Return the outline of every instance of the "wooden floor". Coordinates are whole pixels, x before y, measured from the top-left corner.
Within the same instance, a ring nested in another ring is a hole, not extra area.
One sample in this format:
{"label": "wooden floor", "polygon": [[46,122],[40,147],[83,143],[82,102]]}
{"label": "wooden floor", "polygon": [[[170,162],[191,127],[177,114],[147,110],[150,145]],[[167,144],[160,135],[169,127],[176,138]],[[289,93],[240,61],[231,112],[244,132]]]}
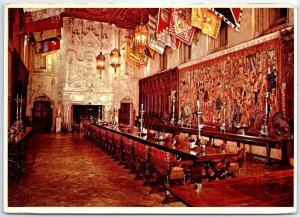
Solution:
{"label": "wooden floor", "polygon": [[[45,206],[68,207],[72,206],[99,207],[139,207],[143,206],[154,207],[164,206],[161,202],[164,198],[164,192],[159,192],[150,194],[150,186],[142,187],[143,180],[134,180],[134,174],[130,174],[128,170],[114,161],[105,153],[100,150],[92,143],[79,134],[36,134],[30,139],[30,144],[26,148],[27,152],[26,165],[27,173],[21,181],[9,184],[8,191],[8,205],[12,207],[26,207],[30,206],[34,207]],[[273,171],[278,171],[290,169],[290,167],[282,164],[266,165],[259,160],[251,157],[247,157],[247,164],[242,170],[240,176],[264,174]],[[164,205],[165,206],[186,206],[179,201]]]}

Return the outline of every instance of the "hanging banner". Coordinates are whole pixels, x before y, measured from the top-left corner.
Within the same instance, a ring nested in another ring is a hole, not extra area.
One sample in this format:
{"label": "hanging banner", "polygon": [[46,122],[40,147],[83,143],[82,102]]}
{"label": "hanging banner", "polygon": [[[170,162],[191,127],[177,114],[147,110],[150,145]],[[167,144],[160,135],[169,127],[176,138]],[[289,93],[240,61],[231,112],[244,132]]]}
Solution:
{"label": "hanging banner", "polygon": [[153,17],[154,16],[149,15],[149,21],[147,27],[148,25],[149,35],[149,47],[160,54],[162,54],[164,53],[165,45],[166,44],[161,41],[157,40],[156,34],[157,35],[156,29],[157,25],[157,18]]}
{"label": "hanging banner", "polygon": [[145,51],[145,55],[150,58],[153,59],[154,59],[154,58],[156,51],[149,47],[150,48],[146,48]]}
{"label": "hanging banner", "polygon": [[40,20],[46,19],[47,18],[56,16],[60,16],[60,14],[64,12],[64,8],[48,8],[44,9],[42,8],[39,10],[34,10],[24,9],[23,8],[24,12],[29,13],[30,11],[31,21],[34,22]]}
{"label": "hanging banner", "polygon": [[[175,37],[177,39],[189,45],[191,44],[195,29],[191,24],[191,9],[186,9],[188,8],[183,9],[181,8],[177,8],[175,9],[170,9],[170,18],[169,33]],[[177,28],[177,33],[176,31]]]}
{"label": "hanging banner", "polygon": [[165,45],[169,46],[173,49],[177,50],[179,46],[180,42],[181,41],[174,36],[169,33],[170,19],[170,11],[173,9],[160,8],[159,11],[158,15],[157,34],[157,39],[165,43]]}
{"label": "hanging banner", "polygon": [[229,25],[234,29],[239,32],[241,19],[242,13],[242,8],[211,8],[211,9],[218,17],[222,18],[224,22],[225,22]]}
{"label": "hanging banner", "polygon": [[[134,53],[133,47],[134,47],[130,38],[128,37],[126,38],[125,53],[125,57],[126,63],[134,67],[138,68],[144,65],[144,61],[146,61],[146,65],[147,63],[147,61],[145,60],[142,60],[137,52]],[[147,59],[146,55],[145,56]]]}
{"label": "hanging banner", "polygon": [[47,30],[56,29],[60,29],[62,26],[62,20],[60,16],[52,16],[54,17],[49,17],[45,19],[40,20],[33,22],[31,21],[29,17],[26,18],[25,29],[26,32],[41,32]]}
{"label": "hanging banner", "polygon": [[50,30],[47,30],[39,32],[33,32],[33,33],[35,40],[36,41],[38,42],[46,40],[52,38],[60,37],[61,33],[61,30],[59,29],[54,29]]}
{"label": "hanging banner", "polygon": [[208,35],[216,39],[221,25],[222,19],[216,15],[211,11],[205,8],[193,8],[192,11],[192,26],[196,27],[202,30],[203,33]]}
{"label": "hanging banner", "polygon": [[51,51],[55,51],[60,49],[60,40],[59,40],[55,38],[55,39],[48,40],[40,42],[37,42],[35,45],[35,53],[37,54],[42,53],[46,53]]}

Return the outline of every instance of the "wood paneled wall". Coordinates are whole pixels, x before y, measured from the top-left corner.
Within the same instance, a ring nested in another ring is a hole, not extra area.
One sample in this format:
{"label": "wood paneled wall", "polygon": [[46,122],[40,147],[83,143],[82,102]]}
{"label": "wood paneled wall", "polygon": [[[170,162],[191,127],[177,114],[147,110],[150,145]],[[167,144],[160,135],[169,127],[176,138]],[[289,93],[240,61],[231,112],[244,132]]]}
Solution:
{"label": "wood paneled wall", "polygon": [[28,81],[29,77],[29,72],[25,65],[24,64],[16,50],[13,50],[12,55],[12,78],[10,90],[11,94],[10,107],[9,105],[10,109],[8,112],[10,112],[10,124],[13,124],[16,120],[16,104],[15,99],[18,93],[19,98],[20,97],[22,93],[22,98],[24,99],[22,113],[23,121],[24,121],[26,113],[27,92]]}
{"label": "wood paneled wall", "polygon": [[[146,126],[149,128],[153,125],[160,122],[164,114],[166,113],[170,115],[171,113],[171,91],[176,91],[178,94],[178,68],[174,68],[166,71],[161,72],[152,76],[139,80],[139,107],[142,103],[144,105]],[[177,117],[178,111],[178,100],[176,100],[175,112]]]}

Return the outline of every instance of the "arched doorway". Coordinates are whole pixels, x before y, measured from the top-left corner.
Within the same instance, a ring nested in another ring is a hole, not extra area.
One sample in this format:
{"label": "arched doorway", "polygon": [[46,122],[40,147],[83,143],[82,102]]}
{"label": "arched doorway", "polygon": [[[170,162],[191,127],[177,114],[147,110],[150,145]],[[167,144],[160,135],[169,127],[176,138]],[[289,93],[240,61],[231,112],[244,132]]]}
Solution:
{"label": "arched doorway", "polygon": [[123,124],[132,125],[134,124],[134,113],[133,104],[131,98],[128,96],[124,96],[126,97],[122,98],[120,105],[119,114],[119,123]]}
{"label": "arched doorway", "polygon": [[36,131],[45,132],[50,132],[51,128],[52,120],[52,112],[51,103],[48,101],[35,101],[32,113],[32,122],[33,126]]}

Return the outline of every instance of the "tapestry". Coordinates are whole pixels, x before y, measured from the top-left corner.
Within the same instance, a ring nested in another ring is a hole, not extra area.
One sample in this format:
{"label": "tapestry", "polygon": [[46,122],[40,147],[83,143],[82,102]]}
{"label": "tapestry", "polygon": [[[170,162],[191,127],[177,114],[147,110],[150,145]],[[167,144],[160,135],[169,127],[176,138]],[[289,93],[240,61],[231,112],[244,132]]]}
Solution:
{"label": "tapestry", "polygon": [[224,22],[225,22],[229,25],[234,29],[237,31],[239,31],[240,27],[242,13],[242,9],[240,8],[211,8],[211,9],[218,17],[222,18]]}
{"label": "tapestry", "polygon": [[192,26],[196,27],[202,30],[203,33],[210,36],[216,39],[221,25],[222,19],[214,14],[213,12],[207,9],[203,8],[193,8],[192,11]]}
{"label": "tapestry", "polygon": [[200,106],[204,123],[209,124],[217,125],[224,122],[230,127],[236,124],[247,124],[250,128],[258,130],[262,125],[265,112],[265,91],[270,92],[269,102],[270,104],[270,118],[278,111],[279,103],[278,101],[280,92],[278,89],[279,63],[279,58],[280,46],[279,41],[277,39],[234,52],[184,68],[180,69],[179,76],[179,118],[183,113],[185,118],[192,117],[195,125],[196,121],[195,115],[197,98],[200,98]]}
{"label": "tapestry", "polygon": [[189,45],[191,44],[195,30],[195,29],[191,24],[191,9],[185,8],[176,8],[174,9],[170,9],[170,21],[169,30],[170,34],[174,36],[177,39]]}
{"label": "tapestry", "polygon": [[175,37],[176,36],[170,34],[169,30],[170,22],[170,14],[172,9],[160,8],[158,14],[157,33],[157,39],[161,41],[166,45],[171,47],[172,49],[177,50],[179,46],[180,42],[180,40]]}

